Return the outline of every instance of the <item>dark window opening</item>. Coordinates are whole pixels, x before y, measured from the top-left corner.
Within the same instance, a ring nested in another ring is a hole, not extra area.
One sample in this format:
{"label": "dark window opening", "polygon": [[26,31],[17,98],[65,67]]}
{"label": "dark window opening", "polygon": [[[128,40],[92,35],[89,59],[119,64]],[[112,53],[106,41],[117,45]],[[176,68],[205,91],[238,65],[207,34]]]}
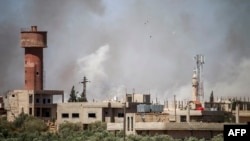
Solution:
{"label": "dark window opening", "polygon": [[132,102],[132,97],[127,97],[127,101],[130,102]]}
{"label": "dark window opening", "polygon": [[180,119],[181,122],[186,122],[186,116],[181,116]]}
{"label": "dark window opening", "polygon": [[39,75],[39,72],[36,72],[36,75]]}
{"label": "dark window opening", "polygon": [[29,108],[29,114],[32,115],[32,108]]}
{"label": "dark window opening", "polygon": [[50,103],[52,101],[49,99],[47,99],[47,102]]}
{"label": "dark window opening", "polygon": [[131,118],[127,117],[127,126],[128,132],[130,129],[130,119]]}
{"label": "dark window opening", "polygon": [[62,118],[69,118],[69,114],[67,113],[62,113]]}
{"label": "dark window opening", "polygon": [[108,111],[105,111],[105,115],[108,115]]}
{"label": "dark window opening", "polygon": [[83,129],[86,130],[88,129],[88,124],[83,124]]}
{"label": "dark window opening", "polygon": [[40,108],[36,108],[36,116],[39,117],[40,117]]}
{"label": "dark window opening", "polygon": [[133,131],[133,117],[131,117],[131,131]]}
{"label": "dark window opening", "polygon": [[43,102],[44,105],[46,103],[46,99],[44,97]]}
{"label": "dark window opening", "polygon": [[36,101],[36,103],[39,103],[39,98],[37,98]]}
{"label": "dark window opening", "polygon": [[33,96],[31,94],[29,97],[29,103],[33,103]]}
{"label": "dark window opening", "polygon": [[42,108],[42,117],[50,117],[51,113],[51,109],[49,108]]}
{"label": "dark window opening", "polygon": [[124,117],[124,113],[118,113],[118,117]]}
{"label": "dark window opening", "polygon": [[91,118],[96,118],[96,114],[94,113],[88,113],[88,117]]}
{"label": "dark window opening", "polygon": [[45,117],[50,117],[50,112],[46,111],[45,113]]}
{"label": "dark window opening", "polygon": [[15,97],[14,93],[12,96],[13,97]]}
{"label": "dark window opening", "polygon": [[72,118],[79,118],[79,113],[72,113]]}

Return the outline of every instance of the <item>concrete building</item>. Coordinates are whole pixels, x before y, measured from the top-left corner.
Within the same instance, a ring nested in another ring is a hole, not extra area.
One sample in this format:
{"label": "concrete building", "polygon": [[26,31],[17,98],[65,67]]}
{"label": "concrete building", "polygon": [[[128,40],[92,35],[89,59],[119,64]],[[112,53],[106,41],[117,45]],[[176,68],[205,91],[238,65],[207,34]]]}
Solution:
{"label": "concrete building", "polygon": [[217,98],[217,100],[212,102],[205,102],[205,106],[206,110],[218,111],[222,111],[233,114],[232,115],[231,118],[234,118],[231,120],[233,120],[237,123],[245,123],[250,121],[250,99],[248,98],[227,97],[220,97],[222,98]]}
{"label": "concrete building", "polygon": [[[210,107],[209,108],[210,103],[205,102],[205,109],[199,110],[196,109],[193,102],[187,102],[175,101],[174,104],[169,104],[172,106],[168,106],[168,102],[166,101],[164,106],[165,110],[154,112],[150,110],[150,105],[145,104],[141,104],[137,106],[137,113],[131,113],[127,112],[125,115],[126,122],[125,125],[126,134],[140,134],[144,135],[167,134],[176,138],[183,138],[192,136],[202,138],[210,139],[214,136],[218,134],[223,133],[224,124],[242,124],[246,123],[250,121],[250,112],[248,109],[247,102],[240,102],[235,105],[232,103],[221,101],[215,104],[216,106]],[[107,130],[116,133],[124,129],[123,123],[116,123],[109,122],[107,125]],[[217,106],[221,108],[214,108]],[[230,120],[226,118],[231,118]],[[227,108],[231,107],[231,109]]]}
{"label": "concrete building", "polygon": [[134,93],[132,94],[126,94],[126,101],[132,103],[148,103],[149,105],[150,101],[150,94],[142,94]]}
{"label": "concrete building", "polygon": [[[151,112],[149,113],[126,113],[126,117],[125,132],[128,136],[129,134],[148,135],[153,135],[166,134],[171,136],[175,138],[180,138],[184,139],[186,137],[191,137],[191,136],[199,138],[211,139],[214,136],[223,133],[223,128],[225,123],[211,122],[210,123],[197,121],[197,119],[198,119],[204,116],[204,112],[203,114],[202,111],[190,111],[190,114],[187,114],[187,110],[185,113],[177,110],[176,115],[172,113]],[[107,130],[116,133],[124,129],[123,124],[124,123],[107,123]],[[211,114],[207,113],[205,114],[208,118],[209,119],[214,116],[214,121],[216,121],[216,117],[217,113],[216,113]],[[186,118],[189,118],[186,116],[190,116],[190,121],[187,122]],[[178,121],[173,121],[174,117],[175,115]],[[182,116],[185,116],[185,121],[180,121],[182,120]]]}
{"label": "concrete building", "polygon": [[[124,121],[124,117],[125,113],[136,113],[137,111],[137,105],[142,104],[143,104],[143,97],[146,98],[150,95],[144,94],[135,94],[135,97],[139,100],[136,102],[131,102],[125,101],[127,102],[115,101],[95,102],[79,102],[59,103],[57,105],[57,123],[58,125],[65,122],[69,122],[78,123],[82,124],[85,129],[88,125],[88,124],[92,123],[96,121],[100,121],[108,123],[123,123]],[[147,100],[150,101],[150,99]],[[131,95],[126,95],[129,96]]]}
{"label": "concrete building", "polygon": [[23,112],[24,113],[40,118],[44,120],[51,120],[56,119],[56,113],[57,105],[53,103],[54,99],[53,98],[54,95],[60,95],[62,98],[62,103],[64,98],[63,93],[64,95],[63,91],[53,90],[14,90],[6,93],[4,99],[4,108],[6,109],[7,113],[7,120],[9,121],[13,121],[17,116]]}
{"label": "concrete building", "polygon": [[67,121],[67,122],[78,123],[82,124],[84,128],[87,128],[88,124],[98,121],[107,122],[123,123],[124,113],[124,108],[125,104],[127,109],[129,107],[128,103],[114,102],[71,102],[69,103],[58,103],[57,106],[57,124],[59,125]]}

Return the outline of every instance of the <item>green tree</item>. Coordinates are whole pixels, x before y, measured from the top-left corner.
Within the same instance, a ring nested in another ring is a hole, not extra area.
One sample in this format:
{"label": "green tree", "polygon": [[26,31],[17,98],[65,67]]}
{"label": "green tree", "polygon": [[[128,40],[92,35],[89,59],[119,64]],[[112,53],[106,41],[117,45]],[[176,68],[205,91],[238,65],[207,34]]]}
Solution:
{"label": "green tree", "polygon": [[77,102],[78,98],[77,97],[77,93],[79,93],[75,91],[74,84],[71,89],[71,91],[69,97],[68,102]]}

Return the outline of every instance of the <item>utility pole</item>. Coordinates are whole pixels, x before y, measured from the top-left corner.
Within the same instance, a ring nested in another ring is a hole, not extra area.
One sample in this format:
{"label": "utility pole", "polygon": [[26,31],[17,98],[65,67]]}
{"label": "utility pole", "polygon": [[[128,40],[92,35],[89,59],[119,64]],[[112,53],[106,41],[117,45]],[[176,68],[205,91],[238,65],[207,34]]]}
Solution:
{"label": "utility pole", "polygon": [[123,108],[124,112],[124,118],[123,121],[124,119],[123,126],[123,141],[127,140],[125,139],[126,137],[126,101],[124,101],[124,104],[123,102],[124,105],[123,106],[124,110]]}
{"label": "utility pole", "polygon": [[87,102],[86,91],[86,83],[91,81],[88,81],[86,77],[84,75],[83,81],[79,83],[82,83],[83,85],[83,91],[81,95],[80,101],[83,102]]}
{"label": "utility pole", "polygon": [[176,121],[176,95],[174,95],[174,106],[175,118],[175,123]]}

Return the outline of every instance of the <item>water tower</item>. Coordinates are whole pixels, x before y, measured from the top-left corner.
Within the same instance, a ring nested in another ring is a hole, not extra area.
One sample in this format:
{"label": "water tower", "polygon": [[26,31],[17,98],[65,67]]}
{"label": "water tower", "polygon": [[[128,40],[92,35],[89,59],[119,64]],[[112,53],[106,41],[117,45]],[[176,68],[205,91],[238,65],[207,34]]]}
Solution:
{"label": "water tower", "polygon": [[31,26],[31,29],[22,29],[21,32],[21,48],[22,46],[25,50],[25,61],[24,65],[25,73],[25,80],[24,85],[25,83],[25,88],[23,89],[30,90],[43,90],[43,48],[46,48],[47,46],[47,31],[37,31],[37,26]]}

